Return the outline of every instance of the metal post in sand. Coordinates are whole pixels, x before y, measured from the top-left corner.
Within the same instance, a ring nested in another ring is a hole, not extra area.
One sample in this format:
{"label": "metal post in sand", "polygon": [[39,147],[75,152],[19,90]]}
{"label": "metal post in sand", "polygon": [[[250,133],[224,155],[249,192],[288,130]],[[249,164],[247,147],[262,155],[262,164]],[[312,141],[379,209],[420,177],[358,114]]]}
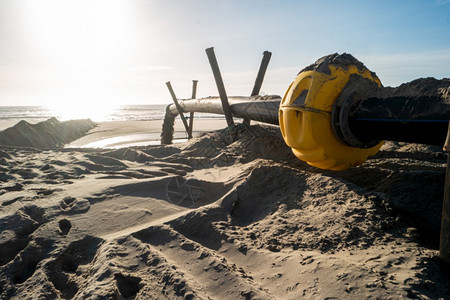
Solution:
{"label": "metal post in sand", "polygon": [[449,127],[444,147],[444,151],[448,153],[446,174],[442,212],[441,230],[440,239],[440,257],[444,263],[446,271],[449,272],[450,270],[450,122]]}
{"label": "metal post in sand", "polygon": [[230,136],[233,141],[237,139],[237,133],[234,122],[227,96],[222,78],[213,47],[205,49],[207,54],[213,73],[218,90],[219,94],[222,104],[223,110],[227,123]]}
{"label": "metal post in sand", "polygon": [[[190,135],[192,137],[193,128],[194,112],[190,112],[189,121],[189,130],[188,135]],[[191,99],[195,99],[196,97],[197,86],[198,80],[193,80],[192,93]]]}
{"label": "metal post in sand", "polygon": [[[261,62],[260,66],[254,85],[251,95],[252,96],[258,96],[263,82],[268,65],[271,57],[272,53],[268,51],[264,51],[263,54],[263,58]],[[251,121],[249,118],[245,118],[244,117],[243,124],[249,126]]]}
{"label": "metal post in sand", "polygon": [[272,53],[268,51],[264,51],[263,54],[263,58],[261,62],[260,66],[254,85],[251,95],[251,96],[255,96],[259,94],[265,75],[267,68],[271,58]]}
{"label": "metal post in sand", "polygon": [[186,119],[184,115],[181,107],[179,104],[175,94],[171,85],[170,81],[169,80],[166,84],[172,97],[172,99],[174,103],[181,118],[187,133],[188,133],[188,139],[192,138],[192,133],[190,133],[189,127],[187,123]]}

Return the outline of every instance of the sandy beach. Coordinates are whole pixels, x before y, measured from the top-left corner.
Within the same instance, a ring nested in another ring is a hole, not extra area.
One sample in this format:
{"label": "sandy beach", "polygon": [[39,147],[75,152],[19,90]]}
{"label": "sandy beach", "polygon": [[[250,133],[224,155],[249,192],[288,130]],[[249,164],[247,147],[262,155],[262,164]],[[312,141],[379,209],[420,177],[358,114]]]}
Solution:
{"label": "sandy beach", "polygon": [[[89,129],[86,123],[71,123],[70,136],[81,135],[63,146],[49,147],[2,145],[0,152],[0,299],[405,299],[450,299],[450,281],[442,271],[438,257],[440,218],[447,156],[438,147],[386,142],[379,153],[361,166],[342,172],[323,171],[309,166],[295,158],[283,141],[278,127],[258,124],[240,128],[238,141],[230,141],[223,120],[195,120],[194,139],[171,145],[138,145],[160,134],[161,121],[100,123]],[[175,138],[186,139],[181,122],[177,119]],[[59,142],[54,136],[45,141]],[[30,135],[20,132],[22,138]]]}
{"label": "sandy beach", "polygon": [[[88,148],[120,148],[132,146],[149,145],[156,145],[160,144],[160,139],[162,120],[153,120],[151,121],[122,121],[96,122],[97,126],[86,135],[66,145],[67,148],[75,148],[79,147]],[[216,120],[202,119],[194,121],[193,136],[198,136],[200,133],[211,130],[216,130],[225,127],[227,121],[220,119]],[[187,134],[182,122],[179,118],[175,123],[174,130],[174,135],[175,143],[187,141]]]}

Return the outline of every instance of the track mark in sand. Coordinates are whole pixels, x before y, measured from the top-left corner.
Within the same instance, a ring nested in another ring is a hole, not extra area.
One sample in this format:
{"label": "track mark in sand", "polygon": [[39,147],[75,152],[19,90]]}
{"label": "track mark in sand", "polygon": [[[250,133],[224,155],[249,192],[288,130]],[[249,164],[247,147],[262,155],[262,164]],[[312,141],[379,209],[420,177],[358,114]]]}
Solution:
{"label": "track mark in sand", "polygon": [[48,163],[51,165],[64,166],[66,166],[68,163],[67,162],[59,160],[52,160]]}
{"label": "track mark in sand", "polygon": [[16,202],[17,201],[21,200],[25,198],[24,196],[19,196],[21,197],[17,197],[13,199],[5,201],[2,204],[2,206],[5,206],[10,205]]}
{"label": "track mark in sand", "polygon": [[98,176],[99,179],[112,178],[116,177],[117,178],[127,178],[125,179],[131,178],[144,179],[148,178],[161,177],[169,175],[169,173],[160,171],[161,170],[147,170],[139,169],[137,170],[127,170],[115,172],[109,172],[109,174],[105,176],[99,177]]}
{"label": "track mark in sand", "polygon": [[116,281],[117,287],[121,295],[127,298],[131,297],[135,297],[137,293],[138,293],[142,286],[140,283],[142,279],[140,277],[136,277],[129,275],[124,275],[120,273],[116,273],[115,272],[114,277]]}
{"label": "track mark in sand", "polygon": [[[109,274],[114,274],[115,285],[111,290],[107,291],[105,295],[123,296],[129,298],[150,299],[205,299],[209,298],[198,287],[199,285],[190,273],[186,275],[178,266],[167,260],[164,254],[148,244],[133,236],[128,236],[107,245],[103,252],[98,255],[96,260],[97,264],[106,258],[113,269],[108,268],[105,273],[105,268],[97,269],[102,273],[98,275],[105,283],[110,281],[111,275]],[[160,233],[155,230],[154,232],[161,243],[170,242],[170,237],[165,236],[164,232]],[[95,291],[90,294],[99,294]],[[133,277],[125,274],[133,274]],[[136,266],[141,266],[137,269],[136,270]]]}
{"label": "track mark in sand", "polygon": [[[8,169],[6,168],[4,168],[0,166],[0,178],[0,182],[8,182],[16,180],[16,176],[8,174],[7,175]],[[1,166],[1,158],[0,160],[0,164]]]}
{"label": "track mark in sand", "polygon": [[106,165],[96,164],[86,161],[81,161],[77,163],[77,164],[83,167],[88,171],[92,173],[93,172],[100,172],[109,171],[107,172],[116,171],[120,171],[126,169],[126,167],[118,166],[110,166]]}
{"label": "track mark in sand", "polygon": [[29,234],[34,231],[38,226],[44,222],[44,213],[45,213],[44,209],[38,206],[34,205],[28,205],[23,207],[19,210],[24,216],[31,218],[33,221],[37,223],[35,228],[32,229],[29,233],[25,233],[25,234]]}
{"label": "track mark in sand", "polygon": [[128,166],[119,160],[112,157],[105,156],[101,155],[97,155],[90,154],[86,155],[84,155],[88,158],[93,162],[96,164],[100,165],[109,166],[113,166],[118,167],[127,168]]}
{"label": "track mark in sand", "polygon": [[7,282],[2,282],[10,291],[15,289],[17,284],[25,283],[29,278],[33,276],[38,266],[42,261],[45,258],[47,249],[54,243],[51,239],[42,238],[30,241],[28,245],[22,250],[18,254],[10,263],[4,266],[1,270],[2,273],[7,273],[12,275],[10,284],[4,284]]}
{"label": "track mark in sand", "polygon": [[19,284],[24,282],[33,275],[39,262],[40,262],[42,255],[42,249],[38,248],[33,245],[33,246],[25,248],[13,262],[14,267],[12,271],[13,277],[12,275],[12,280],[14,284]]}
{"label": "track mark in sand", "polygon": [[39,176],[38,175],[38,174],[30,169],[29,168],[25,169],[21,168],[13,168],[15,169],[11,169],[9,173],[12,174],[16,174],[20,176],[24,179],[33,179]]}
{"label": "track mark in sand", "polygon": [[14,231],[8,230],[3,230],[0,234],[0,266],[4,265],[9,262],[22,250],[28,245],[29,241],[28,236],[24,237],[18,237]]}
{"label": "track mark in sand", "polygon": [[69,232],[72,226],[70,221],[66,219],[62,219],[58,221],[59,227],[59,234],[62,235],[67,235]]}
{"label": "track mark in sand", "polygon": [[72,197],[65,197],[61,202],[60,206],[63,210],[68,208],[69,207],[73,206],[73,205],[76,200],[76,198]]}
{"label": "track mark in sand", "polygon": [[8,161],[3,157],[1,157],[0,160],[0,165],[4,166],[8,166],[10,165]]}
{"label": "track mark in sand", "polygon": [[[207,248],[187,238],[168,226],[162,227],[155,227],[140,231],[132,235],[137,239],[144,243],[148,244],[173,270],[169,275],[166,271],[163,275],[162,280],[173,289],[174,289],[176,296],[179,288],[195,287],[193,291],[204,294],[205,298],[213,297],[222,298],[237,299],[243,297],[247,299],[258,298],[270,298],[270,295],[259,286],[242,268],[238,268],[235,264],[229,263],[226,258]],[[180,281],[179,275],[184,280]]]}
{"label": "track mark in sand", "polygon": [[71,214],[82,213],[87,212],[90,208],[90,203],[88,200],[84,199],[79,199],[72,197],[65,197],[60,203],[60,209],[65,213]]}
{"label": "track mark in sand", "polygon": [[3,158],[12,159],[11,153],[10,155],[9,153],[2,150],[0,150],[0,158]]}
{"label": "track mark in sand", "polygon": [[0,266],[6,264],[12,260],[28,245],[30,240],[29,235],[31,234],[45,222],[43,217],[44,213],[43,209],[34,205],[29,205],[22,208],[14,214],[5,218],[2,218],[0,221],[7,225],[3,226],[0,235]]}
{"label": "track mark in sand", "polygon": [[23,185],[19,183],[15,183],[14,185],[4,186],[0,186],[0,190],[1,189],[11,192],[12,191],[22,191],[23,189]]}
{"label": "track mark in sand", "polygon": [[57,290],[61,293],[61,297],[65,299],[70,299],[75,296],[79,289],[80,281],[84,280],[88,269],[82,267],[89,264],[90,264],[94,258],[103,240],[92,236],[87,236],[82,239],[72,243],[54,260],[48,263],[44,266],[44,270],[47,276]]}
{"label": "track mark in sand", "polygon": [[199,200],[203,192],[203,191],[194,181],[190,181],[180,176],[175,176],[177,177],[172,177],[169,181],[167,185],[167,197],[170,202],[176,205],[185,206],[189,207],[190,206],[194,206],[196,201]]}
{"label": "track mark in sand", "polygon": [[127,165],[119,160],[112,157],[90,154],[84,156],[90,160],[81,161],[77,162],[78,165],[83,167],[90,171],[98,172],[107,171],[111,172],[112,171],[119,171],[127,169],[128,167]]}
{"label": "track mark in sand", "polygon": [[184,176],[188,173],[185,170],[179,169],[168,167],[162,167],[164,168],[160,168],[160,171],[169,173],[181,176]]}
{"label": "track mark in sand", "polygon": [[102,153],[103,156],[106,156],[115,158],[121,160],[133,161],[141,163],[145,163],[146,162],[155,160],[156,159],[152,156],[147,154],[139,150],[128,148],[121,148],[119,149]]}
{"label": "track mark in sand", "polygon": [[52,194],[57,191],[62,191],[59,189],[52,189],[41,188],[37,189],[33,189],[31,190],[35,190],[37,195],[43,197],[48,196]]}

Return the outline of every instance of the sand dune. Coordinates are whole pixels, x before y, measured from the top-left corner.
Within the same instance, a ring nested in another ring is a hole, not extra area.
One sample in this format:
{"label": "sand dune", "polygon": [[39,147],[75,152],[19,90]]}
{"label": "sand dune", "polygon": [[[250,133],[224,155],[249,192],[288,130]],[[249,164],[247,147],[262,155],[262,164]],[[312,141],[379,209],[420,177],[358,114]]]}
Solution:
{"label": "sand dune", "polygon": [[3,146],[0,152],[0,297],[18,299],[198,299],[395,299],[404,298],[427,299],[450,299],[450,281],[443,275],[437,256],[439,224],[445,169],[446,155],[436,147],[391,143],[386,143],[378,155],[359,167],[343,172],[326,172],[310,167],[296,159],[283,141],[277,127],[254,125],[249,129],[241,128],[238,141],[230,141],[225,130],[208,133],[182,144],[114,149],[37,149]]}
{"label": "sand dune", "polygon": [[95,127],[95,123],[88,119],[84,120],[73,120],[62,122],[58,121],[55,117],[50,119],[36,124],[31,124],[24,120],[21,121],[15,125],[0,132],[0,145],[22,146],[27,147],[49,148],[60,147],[85,135],[87,132]]}

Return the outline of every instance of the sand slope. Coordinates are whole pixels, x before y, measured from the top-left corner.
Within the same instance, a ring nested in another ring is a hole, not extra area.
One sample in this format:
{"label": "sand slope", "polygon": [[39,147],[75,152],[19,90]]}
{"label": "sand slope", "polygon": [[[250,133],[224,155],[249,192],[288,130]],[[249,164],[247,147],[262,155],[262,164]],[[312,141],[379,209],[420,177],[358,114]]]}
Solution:
{"label": "sand slope", "polygon": [[15,125],[0,132],[0,145],[22,146],[27,147],[50,148],[59,147],[81,137],[96,126],[95,123],[88,119],[82,120],[73,120],[61,122],[54,117],[45,121],[34,124],[28,123],[27,121],[23,120]]}
{"label": "sand slope", "polygon": [[0,152],[0,298],[5,299],[70,299],[395,299],[404,298],[427,299],[450,299],[450,282],[442,273],[437,256],[439,225],[446,156],[436,147],[387,143],[379,154],[362,166],[343,172],[323,172],[298,161],[284,144],[277,127],[255,125],[248,129],[241,129],[239,140],[231,142],[224,130],[205,134],[184,144],[111,150],[67,149],[42,150],[4,146]]}

